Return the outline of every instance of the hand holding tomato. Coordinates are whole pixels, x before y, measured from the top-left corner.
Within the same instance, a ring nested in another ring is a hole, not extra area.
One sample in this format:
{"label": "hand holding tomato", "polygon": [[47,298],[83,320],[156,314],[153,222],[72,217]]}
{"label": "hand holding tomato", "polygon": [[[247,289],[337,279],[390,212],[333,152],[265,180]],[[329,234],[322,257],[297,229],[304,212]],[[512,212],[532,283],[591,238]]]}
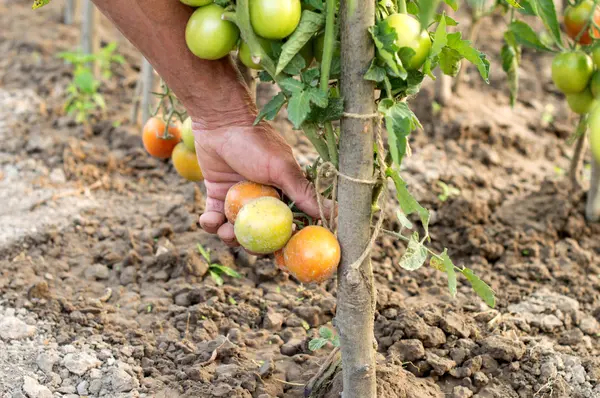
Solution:
{"label": "hand holding tomato", "polygon": [[319,216],[314,187],[306,178],[294,157],[291,148],[280,135],[267,122],[254,126],[244,123],[237,125],[227,125],[219,128],[205,129],[201,123],[194,122],[193,126],[198,160],[204,176],[207,195],[205,211],[200,218],[200,224],[205,231],[216,234],[228,245],[237,246],[233,225],[226,221],[224,203],[229,188],[240,181],[247,180],[279,188],[302,210],[314,218]]}

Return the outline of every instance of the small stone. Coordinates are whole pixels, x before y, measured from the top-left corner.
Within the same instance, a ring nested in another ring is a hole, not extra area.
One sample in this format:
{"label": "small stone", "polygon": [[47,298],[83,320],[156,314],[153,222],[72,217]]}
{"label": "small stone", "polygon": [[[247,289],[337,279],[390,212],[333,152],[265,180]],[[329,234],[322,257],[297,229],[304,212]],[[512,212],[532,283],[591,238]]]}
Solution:
{"label": "small stone", "polygon": [[70,353],[66,355],[63,360],[63,364],[70,372],[80,376],[86,373],[89,369],[93,368],[98,367],[101,363],[92,352],[91,354],[84,352],[79,353]]}
{"label": "small stone", "polygon": [[452,398],[470,398],[473,396],[473,392],[469,389],[467,387],[459,386],[455,386],[453,390]]}
{"label": "small stone", "polygon": [[86,379],[78,384],[76,388],[79,395],[82,396],[88,395],[88,382]]}
{"label": "small stone", "polygon": [[306,321],[311,327],[315,327],[321,324],[319,317],[321,310],[319,307],[313,306],[308,306],[304,305],[298,307],[293,310],[298,316]]}
{"label": "small stone", "polygon": [[462,367],[450,370],[450,373],[453,377],[461,379],[467,377],[469,377],[481,369],[482,363],[483,361],[481,356],[477,356],[466,361]]}
{"label": "small stone", "polygon": [[575,329],[568,330],[562,333],[558,341],[560,343],[558,344],[575,346],[581,342],[585,334],[579,328],[573,328]]}
{"label": "small stone", "polygon": [[92,379],[98,379],[102,377],[102,371],[99,369],[94,368],[89,371],[89,378]]}
{"label": "small stone", "polygon": [[562,327],[563,325],[562,321],[552,314],[548,314],[550,315],[546,315],[541,319],[540,326],[541,324],[541,329],[546,332],[552,332],[557,329]]}
{"label": "small stone", "polygon": [[35,326],[28,325],[21,320],[13,316],[4,316],[0,321],[0,338],[6,341],[13,340],[18,340],[26,338],[34,335],[36,330]]}
{"label": "small stone", "polygon": [[102,264],[97,263],[87,267],[84,272],[86,279],[95,280],[105,280],[109,278],[110,272],[107,266]]}
{"label": "small stone", "polygon": [[502,336],[490,336],[483,340],[482,346],[483,352],[489,354],[492,358],[509,362],[520,359],[525,354],[525,346],[521,341]]}
{"label": "small stone", "polygon": [[470,330],[465,323],[464,319],[460,316],[454,312],[450,312],[443,317],[440,323],[440,327],[447,333],[460,337],[465,338],[469,337],[470,333]]}
{"label": "small stone", "polygon": [[476,387],[480,388],[488,384],[489,380],[488,376],[484,373],[482,372],[476,372],[473,376],[473,381]]}
{"label": "small stone", "polygon": [[98,378],[91,381],[88,389],[89,393],[93,395],[98,395],[98,394],[102,388],[102,380]]}
{"label": "small stone", "polygon": [[108,377],[111,383],[112,389],[116,392],[121,392],[123,393],[128,392],[139,386],[138,380],[134,378],[122,367],[118,367],[111,372]]}
{"label": "small stone", "polygon": [[52,392],[46,387],[39,384],[38,381],[31,377],[27,376],[23,376],[23,384],[22,388],[26,395],[30,398],[53,398]]}
{"label": "small stone", "polygon": [[302,340],[293,338],[294,339],[291,339],[286,343],[281,346],[281,354],[289,356],[292,356],[298,353],[302,350],[302,346],[303,342]]}
{"label": "small stone", "polygon": [[50,172],[49,177],[50,181],[57,184],[65,183],[66,182],[66,178],[63,170],[59,168],[55,168]]}
{"label": "small stone", "polygon": [[456,363],[452,360],[447,358],[441,357],[434,353],[430,351],[426,353],[426,360],[431,366],[434,372],[440,376],[444,375],[446,373],[455,367]]}
{"label": "small stone", "polygon": [[59,353],[53,350],[49,351],[43,352],[36,357],[36,363],[40,370],[47,374],[50,374],[55,363],[59,360]]}
{"label": "small stone", "polygon": [[269,310],[265,315],[263,321],[263,328],[268,330],[277,331],[281,329],[283,322],[284,318],[282,314]]}
{"label": "small stone", "polygon": [[592,335],[592,336],[597,334],[600,333],[600,325],[598,321],[592,316],[586,316],[586,317],[582,319],[579,325],[579,327],[584,333],[588,335]]}
{"label": "small stone", "polygon": [[423,344],[420,340],[414,339],[409,339],[407,340],[402,340],[398,341],[388,348],[388,352],[390,356],[395,356],[402,362],[412,362],[421,359],[425,356],[425,350]]}
{"label": "small stone", "polygon": [[137,273],[136,268],[135,266],[129,266],[124,268],[121,272],[121,274],[119,280],[121,285],[127,285],[135,282],[137,277]]}
{"label": "small stone", "polygon": [[76,393],[76,387],[70,384],[66,384],[66,385],[61,386],[56,390],[60,393],[65,394],[69,394]]}

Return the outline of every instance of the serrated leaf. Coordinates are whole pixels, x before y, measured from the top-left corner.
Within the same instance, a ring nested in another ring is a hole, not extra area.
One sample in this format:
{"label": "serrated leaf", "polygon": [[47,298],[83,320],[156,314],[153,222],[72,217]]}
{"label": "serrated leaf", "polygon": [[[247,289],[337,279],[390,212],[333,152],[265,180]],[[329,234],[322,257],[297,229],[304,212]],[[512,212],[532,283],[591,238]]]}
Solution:
{"label": "serrated leaf", "polygon": [[461,32],[455,32],[447,35],[448,42],[447,46],[452,49],[457,51],[461,56],[476,66],[480,74],[486,83],[489,83],[489,77],[490,63],[485,54],[473,48],[468,40],[461,40]]}
{"label": "serrated leaf", "polygon": [[260,71],[258,74],[259,80],[262,82],[273,82],[273,79],[269,73],[265,71]]}
{"label": "serrated leaf", "polygon": [[508,26],[508,31],[512,33],[517,42],[527,47],[542,51],[551,51],[551,49],[546,46],[542,42],[539,38],[537,34],[529,25],[524,22],[520,21],[514,21]]}
{"label": "serrated leaf", "polygon": [[94,93],[96,84],[96,81],[92,72],[88,69],[80,69],[75,75],[73,80],[75,85],[79,88],[82,92],[90,94]]}
{"label": "serrated leaf", "polygon": [[447,75],[454,77],[457,75],[461,67],[461,63],[462,57],[456,50],[446,47],[445,47],[440,55],[439,60],[439,65],[442,72]]}
{"label": "serrated leaf", "polygon": [[384,81],[384,80],[386,76],[386,72],[385,68],[382,67],[377,65],[376,59],[375,57],[372,61],[370,66],[367,72],[365,73],[364,78],[366,80],[374,81],[379,83]]}
{"label": "serrated leaf", "polygon": [[456,275],[453,262],[450,258],[447,253],[447,249],[444,249],[444,252],[440,256],[442,259],[445,272],[448,278],[448,287],[450,292],[453,297],[455,297],[457,293],[457,282]]}
{"label": "serrated leaf", "polygon": [[389,167],[386,171],[386,175],[392,178],[396,189],[397,197],[400,207],[405,215],[408,216],[416,212],[419,216],[426,234],[428,236],[428,228],[430,217],[429,211],[421,206],[416,199],[412,196],[408,190],[406,182],[402,179],[397,171]]}
{"label": "serrated leaf", "polygon": [[327,93],[325,93],[319,89],[315,87],[311,87],[306,90],[308,97],[309,95],[310,102],[321,108],[326,108],[328,104],[328,98]]}
{"label": "serrated leaf", "polygon": [[296,76],[294,75],[299,75],[306,65],[306,62],[304,58],[301,54],[296,54],[292,59],[285,67],[283,70],[283,72],[289,75]]}
{"label": "serrated leaf", "polygon": [[303,0],[303,3],[316,9],[322,11],[325,9],[324,4],[322,0]]}
{"label": "serrated leaf", "polygon": [[340,347],[340,344],[339,335],[335,335],[331,342],[334,347]]}
{"label": "serrated leaf", "polygon": [[318,123],[324,123],[328,121],[338,120],[342,117],[344,110],[344,102],[342,98],[332,97],[328,99],[328,104],[326,108],[313,107],[309,115],[308,120]]}
{"label": "serrated leaf", "polygon": [[491,287],[474,274],[472,270],[468,268],[464,268],[461,272],[467,279],[470,283],[472,287],[479,297],[481,297],[484,301],[489,307],[494,308],[496,303],[495,293]]}
{"label": "serrated leaf", "polygon": [[281,73],[288,64],[322,27],[324,26],[325,18],[324,14],[316,13],[305,9],[302,13],[300,21],[297,27],[292,34],[283,45],[276,69],[276,74]]}
{"label": "serrated leaf", "polygon": [[298,93],[304,90],[305,86],[304,83],[298,80],[291,77],[289,77],[279,81],[279,86],[284,90],[288,92],[293,94]]}
{"label": "serrated leaf", "polygon": [[257,125],[263,118],[267,120],[274,120],[280,110],[286,102],[286,98],[284,94],[280,92],[271,99],[260,111],[257,117],[254,122],[254,125]]}
{"label": "serrated leaf", "polygon": [[318,68],[311,68],[302,72],[301,76],[302,80],[305,84],[310,85],[318,83],[318,80],[320,76],[320,69]]}
{"label": "serrated leaf", "polygon": [[537,13],[543,21],[544,25],[555,41],[559,46],[562,46],[562,40],[561,35],[560,28],[555,7],[554,0],[531,0],[533,6],[534,6]]}
{"label": "serrated leaf", "polygon": [[385,99],[380,102],[378,109],[380,113],[384,113],[385,125],[388,132],[390,152],[395,163],[400,166],[403,158],[406,153],[407,138],[412,131],[421,126],[415,114],[410,109],[407,103],[402,101],[396,102],[390,99]]}
{"label": "serrated leaf", "polygon": [[311,339],[308,345],[309,350],[314,351],[312,352],[317,351],[327,344],[328,340],[326,339],[320,338]]}
{"label": "serrated leaf", "polygon": [[419,0],[419,18],[421,25],[421,30],[426,30],[433,19],[434,15],[439,3],[439,0]]}
{"label": "serrated leaf", "polygon": [[320,337],[325,339],[330,340],[333,338],[334,334],[332,330],[327,327],[323,326],[319,328],[319,335]]}
{"label": "serrated leaf", "polygon": [[209,273],[211,277],[217,285],[218,286],[222,286],[224,282],[222,277],[218,274],[218,272],[211,270],[209,270]]}
{"label": "serrated leaf", "polygon": [[430,57],[436,56],[440,54],[442,50],[447,44],[447,33],[446,29],[448,16],[442,15],[439,21],[439,23],[433,36],[433,40],[430,53]]}
{"label": "serrated leaf", "polygon": [[411,229],[413,228],[413,224],[412,223],[406,216],[402,211],[398,210],[396,212],[396,216],[398,220],[403,228]]}
{"label": "serrated leaf", "polygon": [[221,265],[222,264],[212,264],[209,266],[213,269],[217,269],[220,273],[236,278],[241,278],[241,275],[236,271],[229,267]]}
{"label": "serrated leaf", "polygon": [[452,18],[447,15],[443,14],[436,14],[434,18],[435,22],[438,22],[438,24],[443,16],[446,20],[446,25],[449,26],[456,26],[459,24],[456,20]]}
{"label": "serrated leaf", "polygon": [[399,96],[403,98],[409,96],[416,94],[420,91],[421,84],[425,76],[423,73],[417,70],[412,70],[408,72],[406,79],[400,79],[396,78],[388,79],[391,86],[391,92],[394,97]]}
{"label": "serrated leaf", "polygon": [[288,103],[287,109],[288,111],[288,118],[293,125],[295,129],[299,129],[304,122],[307,118],[311,109],[310,106],[310,95],[305,91],[300,91],[295,93],[294,93]]}
{"label": "serrated leaf", "polygon": [[407,248],[405,252],[401,258],[399,264],[402,268],[413,271],[419,269],[425,262],[427,258],[427,250],[419,240],[418,233],[415,233],[411,235]]}
{"label": "serrated leaf", "polygon": [[376,25],[369,28],[369,32],[370,32],[380,57],[390,69],[392,74],[401,78],[406,78],[407,73],[398,57],[397,52],[400,50],[395,43],[397,36],[397,32],[390,26],[386,20],[382,20]]}

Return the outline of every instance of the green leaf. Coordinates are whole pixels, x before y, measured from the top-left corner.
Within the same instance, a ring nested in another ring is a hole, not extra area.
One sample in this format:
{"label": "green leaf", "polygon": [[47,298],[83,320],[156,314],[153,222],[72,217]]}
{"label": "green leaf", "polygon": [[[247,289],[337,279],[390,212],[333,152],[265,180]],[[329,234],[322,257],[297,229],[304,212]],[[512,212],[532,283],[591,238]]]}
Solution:
{"label": "green leaf", "polygon": [[322,91],[318,88],[314,87],[311,87],[306,90],[308,97],[309,95],[310,102],[321,108],[326,108],[328,104],[328,99],[327,94]]}
{"label": "green leaf", "polygon": [[314,351],[312,352],[317,351],[323,347],[328,343],[328,340],[323,338],[315,338],[310,341],[308,345],[309,350]]}
{"label": "green leaf", "polygon": [[393,78],[388,80],[391,86],[391,92],[393,96],[399,96],[403,98],[409,96],[417,94],[420,90],[421,84],[425,76],[423,73],[417,70],[412,70],[408,72],[406,79]]}
{"label": "green leaf", "polygon": [[258,74],[259,80],[262,82],[273,82],[273,79],[269,73],[265,71],[260,71]]}
{"label": "green leaf", "polygon": [[370,32],[380,57],[391,70],[394,76],[402,78],[406,78],[407,73],[398,57],[397,53],[400,49],[395,43],[397,36],[396,30],[392,28],[386,20],[382,20],[376,25],[369,28],[369,32]]}
{"label": "green leaf", "polygon": [[106,108],[106,104],[104,98],[101,94],[97,93],[96,93],[94,94],[93,94],[92,98],[97,105],[102,109],[104,109]]}
{"label": "green leaf", "polygon": [[304,122],[307,118],[311,109],[310,106],[310,95],[305,91],[300,91],[294,93],[289,101],[287,108],[288,112],[288,118],[293,125],[295,129],[299,129]]}
{"label": "green leaf", "polygon": [[318,10],[322,11],[325,9],[324,4],[322,0],[303,0],[303,3],[312,7]]}
{"label": "green leaf", "polygon": [[518,57],[517,52],[514,47],[506,43],[501,49],[500,55],[502,60],[502,69],[506,72],[508,80],[508,84],[510,93],[510,101],[512,108],[515,105],[518,93]]}
{"label": "green leaf", "polygon": [[291,77],[289,77],[279,81],[279,85],[281,89],[293,94],[301,92],[304,88],[305,87],[304,83],[298,80]]}
{"label": "green leaf", "polygon": [[403,268],[411,271],[419,269],[425,262],[427,258],[427,250],[419,240],[418,233],[415,233],[411,235],[407,248],[405,252],[399,261],[399,265]]}
{"label": "green leaf", "polygon": [[215,3],[220,6],[224,8],[228,6],[230,4],[230,0],[214,0],[214,4]]}
{"label": "green leaf", "polygon": [[342,98],[334,97],[328,99],[328,104],[326,108],[313,107],[307,119],[313,122],[322,123],[329,121],[338,120],[342,117],[344,110],[344,102]]}
{"label": "green leaf", "polygon": [[82,68],[76,73],[74,77],[74,83],[82,92],[90,94],[94,93],[96,89],[96,80],[93,75],[92,71],[86,68]]}
{"label": "green leaf", "polygon": [[452,8],[453,11],[457,11],[459,6],[458,1],[459,0],[444,0],[445,3]]}
{"label": "green leaf", "polygon": [[254,125],[257,125],[263,118],[267,120],[274,120],[280,110],[285,103],[286,99],[285,95],[281,92],[276,95],[262,108],[254,122]]}
{"label": "green leaf", "polygon": [[218,286],[222,286],[224,282],[222,278],[217,271],[209,270],[209,273],[212,278],[217,285]]}
{"label": "green leaf", "polygon": [[444,47],[446,46],[448,41],[447,37],[447,33],[446,29],[448,16],[442,15],[440,19],[439,23],[433,36],[433,40],[429,57],[433,57],[439,55]]}
{"label": "green leaf", "polygon": [[447,46],[452,49],[457,51],[460,55],[475,65],[478,69],[480,74],[486,83],[489,83],[489,75],[490,63],[485,54],[473,48],[468,40],[462,40],[460,32],[447,34],[448,41]]}
{"label": "green leaf", "polygon": [[202,245],[198,243],[197,246],[197,248],[199,252],[203,257],[206,261],[206,262],[210,263],[211,261],[210,253],[210,249],[205,249]]}
{"label": "green leaf", "polygon": [[412,131],[421,126],[415,114],[409,108],[407,102],[395,102],[390,99],[384,99],[379,104],[378,111],[384,114],[386,128],[388,132],[390,152],[395,163],[400,166],[403,158],[406,153],[407,142],[408,136]]}
{"label": "green leaf", "polygon": [[514,0],[505,0],[508,4],[516,9],[520,9],[523,8],[519,3]]}
{"label": "green leaf", "polygon": [[442,72],[447,75],[454,77],[457,75],[461,67],[461,63],[462,57],[457,51],[447,47],[445,47],[440,55],[439,60],[439,65]]}
{"label": "green leaf", "polygon": [[484,301],[489,307],[494,308],[496,303],[495,294],[492,288],[475,275],[472,270],[468,268],[464,268],[461,272],[467,279],[470,283],[472,287],[479,297],[481,297]]}
{"label": "green leaf", "polygon": [[320,69],[318,68],[311,68],[302,72],[301,77],[303,82],[308,85],[315,85],[318,83],[320,75]]}
{"label": "green leaf", "polygon": [[334,347],[340,347],[340,344],[339,335],[335,335],[331,342]]}
{"label": "green leaf", "polygon": [[219,272],[219,274],[223,274],[236,278],[241,278],[241,275],[236,271],[229,267],[219,264],[215,263],[210,265],[210,268]]}
{"label": "green leaf", "polygon": [[562,46],[562,40],[561,35],[560,28],[555,7],[554,0],[531,0],[532,4],[535,8],[536,11],[542,20],[546,28],[549,32],[555,41],[559,46]]}
{"label": "green leaf", "polygon": [[334,334],[332,330],[327,327],[323,326],[321,328],[320,326],[319,333],[320,337],[325,339],[330,340],[333,338]]}
{"label": "green leaf", "polygon": [[306,65],[306,61],[305,60],[302,56],[301,54],[296,54],[292,59],[285,67],[283,70],[283,72],[289,75],[296,76],[294,75],[299,75]]}
{"label": "green leaf", "polygon": [[48,4],[49,4],[50,0],[34,0],[32,8],[34,10],[44,6]]}
{"label": "green leaf", "polygon": [[434,21],[439,23],[443,16],[446,20],[446,25],[449,26],[457,26],[458,24],[458,22],[454,19],[444,14],[436,14],[434,19],[436,20]]}
{"label": "green leaf", "polygon": [[522,7],[518,10],[522,15],[536,16],[538,15],[534,5],[532,5],[532,0],[520,0],[520,4]]}
{"label": "green leaf", "polygon": [[450,292],[453,297],[455,297],[457,293],[457,282],[456,275],[453,262],[450,258],[447,253],[447,249],[444,249],[444,252],[439,256],[442,258],[444,269],[447,275],[448,279],[448,287]]}
{"label": "green leaf", "polygon": [[419,18],[421,25],[421,30],[426,30],[433,19],[434,15],[439,3],[439,0],[419,0]]}
{"label": "green leaf", "polygon": [[537,34],[529,25],[524,22],[520,21],[514,21],[509,25],[508,30],[512,33],[517,42],[527,47],[542,51],[551,51],[551,49],[546,46],[542,42],[539,38]]}
{"label": "green leaf", "polygon": [[325,18],[324,14],[316,13],[305,9],[302,13],[300,21],[297,27],[292,34],[283,45],[282,49],[276,69],[276,75],[282,72],[286,66],[325,24]]}
{"label": "green leaf", "polygon": [[428,228],[430,217],[429,211],[421,206],[408,190],[406,182],[402,179],[397,171],[389,167],[386,171],[386,175],[392,178],[395,186],[400,207],[405,215],[408,216],[414,213],[418,213],[424,229],[428,236]]}
{"label": "green leaf", "polygon": [[412,222],[408,219],[404,213],[398,209],[396,212],[396,217],[397,215],[398,220],[403,228],[413,229],[413,225]]}
{"label": "green leaf", "polygon": [[376,58],[374,58],[371,63],[370,67],[364,76],[364,79],[367,80],[378,82],[378,83],[383,82],[386,76],[386,72],[385,68],[382,67],[377,65]]}

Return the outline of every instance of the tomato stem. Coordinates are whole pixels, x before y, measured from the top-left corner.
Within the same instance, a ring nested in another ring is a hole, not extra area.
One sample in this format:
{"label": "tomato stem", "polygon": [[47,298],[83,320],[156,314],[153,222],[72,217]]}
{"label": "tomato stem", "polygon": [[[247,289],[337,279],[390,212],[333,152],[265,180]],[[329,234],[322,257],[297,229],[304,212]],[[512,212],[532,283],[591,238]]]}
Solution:
{"label": "tomato stem", "polygon": [[405,14],[407,13],[407,9],[406,0],[399,0],[397,1],[398,9],[398,13]]}
{"label": "tomato stem", "polygon": [[326,0],[326,15],[324,39],[323,54],[321,64],[321,69],[320,88],[323,93],[328,94],[328,88],[330,75],[330,71],[335,41],[335,0]]}
{"label": "tomato stem", "polygon": [[301,126],[306,136],[313,145],[317,151],[319,155],[325,162],[329,162],[331,159],[329,155],[328,147],[318,134],[318,130],[314,123],[305,123]]}

